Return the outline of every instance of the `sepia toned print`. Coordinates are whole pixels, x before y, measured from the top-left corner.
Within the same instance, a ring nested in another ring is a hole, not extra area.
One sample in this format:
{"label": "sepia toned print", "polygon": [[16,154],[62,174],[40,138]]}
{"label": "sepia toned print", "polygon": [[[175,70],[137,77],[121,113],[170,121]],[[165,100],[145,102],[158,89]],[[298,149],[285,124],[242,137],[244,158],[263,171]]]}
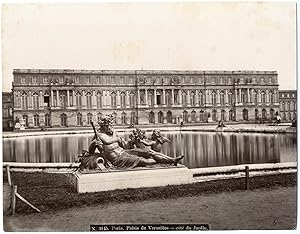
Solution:
{"label": "sepia toned print", "polygon": [[2,89],[3,137],[3,227],[5,231],[183,231],[216,230],[295,230],[297,225],[296,201],[297,151],[296,31],[296,3],[243,2],[221,3],[159,3],[43,4],[6,4],[2,5],[3,29],[3,85]]}

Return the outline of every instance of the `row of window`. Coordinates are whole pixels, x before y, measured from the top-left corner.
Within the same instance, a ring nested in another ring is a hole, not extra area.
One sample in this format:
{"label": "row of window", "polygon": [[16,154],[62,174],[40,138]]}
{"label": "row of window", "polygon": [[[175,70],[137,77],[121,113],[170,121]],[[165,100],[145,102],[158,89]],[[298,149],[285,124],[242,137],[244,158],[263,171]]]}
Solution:
{"label": "row of window", "polygon": [[[217,110],[213,110],[212,112],[204,112],[202,109],[199,113],[199,122],[206,122],[210,117],[212,121],[217,121],[221,120],[223,121],[227,121],[227,113],[225,110],[221,110],[221,117],[222,118],[218,119]],[[123,112],[121,114],[121,125],[130,124],[137,124],[136,112],[132,111],[130,114],[130,118],[128,122],[127,113]],[[261,114],[261,118],[260,115],[259,110],[255,109],[255,120],[260,120],[258,119],[267,120],[268,116],[267,110],[262,109]],[[62,113],[60,116],[60,126],[68,126],[68,119],[66,114]],[[83,115],[77,112],[76,119],[77,126],[83,126]],[[164,123],[164,113],[161,111],[159,111],[157,116],[158,116],[157,123]],[[51,119],[49,114],[45,114],[45,126],[50,128],[51,124]],[[149,114],[149,123],[155,124],[156,120],[155,119],[155,114],[152,110]],[[172,112],[168,111],[166,115],[166,119],[167,123],[173,123],[173,119]],[[40,118],[38,114],[35,114],[33,119],[34,121],[33,123],[35,127],[38,127],[40,122]],[[235,119],[234,111],[229,109],[228,116],[228,121],[234,121]],[[197,114],[195,110],[193,110],[190,115],[191,121],[196,123],[197,119]],[[249,120],[248,111],[247,109],[243,109],[242,114],[243,120],[247,121]],[[183,111],[182,118],[183,122],[188,122],[189,115],[187,111]],[[89,126],[93,119],[93,114],[88,112],[87,117],[87,123]],[[275,113],[273,109],[270,109],[269,119],[275,119]],[[24,114],[23,119],[25,120],[25,124],[28,128],[28,116]],[[98,122],[99,122],[103,114],[98,112],[97,117]],[[117,122],[117,113],[114,112],[113,114],[115,117],[115,125]]]}
{"label": "row of window", "polygon": [[[42,80],[44,84],[53,83],[66,83],[95,84],[135,84],[137,83],[142,84],[146,83],[151,84],[172,84],[176,83],[193,84],[198,84],[196,83],[205,84],[233,84],[233,77],[219,76],[208,76],[205,78],[202,76],[155,76],[157,75],[149,76],[138,76],[133,75],[121,76],[102,75],[100,76],[80,76],[70,77],[58,76],[54,77],[50,76],[43,76]],[[249,84],[253,83],[262,84],[276,83],[276,78],[274,77],[264,76],[266,77],[247,77],[235,79],[235,84]],[[32,76],[21,76],[21,83],[32,82],[30,83],[37,84],[39,79],[42,77]]]}
{"label": "row of window", "polygon": [[[52,106],[55,107],[60,106],[58,107],[64,108],[68,106],[75,106],[79,108],[82,107],[82,100],[83,96],[78,92],[75,96],[75,100],[74,100],[71,92],[69,99],[66,94],[67,93],[62,92],[59,96],[59,100],[55,92],[52,99],[53,101]],[[150,91],[147,95],[147,100],[144,92],[140,92],[140,98],[139,103],[142,105],[147,104],[150,106],[156,105],[160,105],[164,104],[163,96],[159,93],[157,93],[156,98]],[[228,100],[225,102],[225,96],[226,96],[224,92],[220,92],[219,97],[219,101],[216,92],[212,92],[211,99],[211,104],[214,105],[220,104],[221,105],[230,104],[234,104],[234,95],[230,92],[227,96]],[[190,92],[189,96],[187,92],[183,91],[181,95],[181,104],[184,106],[190,105],[195,107],[196,101],[196,96],[194,92]],[[249,95],[250,99],[249,101],[247,93],[242,92],[240,97],[235,101],[245,104],[249,102],[258,103],[258,95],[255,91],[253,96]],[[275,95],[273,93],[269,93],[268,98],[266,93],[262,92],[261,95],[261,103],[274,103],[275,99]],[[110,96],[110,105],[113,109],[117,107],[117,94],[113,91]],[[137,98],[132,91],[130,92],[129,99],[129,107],[136,107]],[[25,93],[21,97],[21,108],[25,110],[28,109],[28,97]],[[166,91],[165,99],[165,103],[168,107],[172,105],[172,93]],[[206,96],[200,92],[198,98],[198,103],[200,106],[206,103],[210,103],[209,100],[205,100]],[[123,91],[120,94],[120,105],[122,108],[126,108],[126,95]],[[39,96],[34,94],[32,106],[35,110],[39,108]],[[97,108],[102,108],[103,104],[103,97],[100,95],[96,95],[96,104]],[[92,108],[92,97],[91,93],[87,93],[86,98],[86,104],[87,108]],[[177,90],[174,94],[174,105],[180,104],[179,95]],[[44,97],[44,106],[49,106],[49,97]],[[17,105],[19,105],[19,100],[17,97]]]}
{"label": "row of window", "polygon": [[287,101],[288,102],[281,102],[280,105],[280,109],[284,111],[287,110],[287,111],[291,110],[292,111],[296,110],[296,102],[292,101],[291,102]]}

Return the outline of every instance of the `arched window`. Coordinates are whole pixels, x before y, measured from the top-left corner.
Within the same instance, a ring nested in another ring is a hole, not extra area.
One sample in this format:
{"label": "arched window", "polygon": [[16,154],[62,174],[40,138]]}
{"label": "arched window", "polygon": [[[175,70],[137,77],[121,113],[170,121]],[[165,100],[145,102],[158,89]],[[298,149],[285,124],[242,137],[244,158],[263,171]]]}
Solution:
{"label": "arched window", "polygon": [[229,112],[229,121],[234,121],[234,117],[233,112],[231,109]]}
{"label": "arched window", "polygon": [[258,96],[257,92],[254,91],[253,94],[253,103],[256,104],[257,104],[258,100]]}
{"label": "arched window", "polygon": [[272,121],[275,117],[274,113],[274,109],[270,109],[270,118]]}
{"label": "arched window", "polygon": [[167,106],[171,106],[172,102],[172,95],[171,90],[167,90],[166,93],[166,104]]}
{"label": "arched window", "polygon": [[196,122],[196,112],[193,110],[191,113],[191,120],[192,122]]}
{"label": "arched window", "polygon": [[49,114],[45,114],[45,125],[46,127],[50,127],[50,115]]}
{"label": "arched window", "polygon": [[131,112],[130,120],[131,124],[135,124],[136,122],[136,116],[134,111]]}
{"label": "arched window", "polygon": [[217,112],[218,111],[214,110],[212,112],[212,119],[213,121],[217,121],[218,120],[217,117]]}
{"label": "arched window", "polygon": [[23,115],[23,118],[25,122],[25,127],[28,127],[29,125],[29,119],[28,115]]}
{"label": "arched window", "polygon": [[245,109],[243,111],[243,120],[248,121],[248,111],[249,110]]}
{"label": "arched window", "polygon": [[201,106],[205,104],[204,101],[204,94],[201,92],[199,92],[199,105]]}
{"label": "arched window", "polygon": [[61,114],[60,118],[61,116],[61,126],[67,126],[67,115],[63,113],[64,114]]}
{"label": "arched window", "polygon": [[195,93],[192,91],[190,94],[190,102],[191,106],[195,106]]}
{"label": "arched window", "polygon": [[125,103],[126,97],[126,96],[124,92],[121,92],[120,95],[121,107],[124,108],[126,107],[126,101]]}
{"label": "arched window", "polygon": [[262,103],[266,103],[266,96],[265,92],[262,92],[261,95],[261,101]]}
{"label": "arched window", "polygon": [[173,112],[169,111],[167,113],[167,121],[168,123],[172,123],[172,113]]}
{"label": "arched window", "polygon": [[204,116],[205,118],[204,113],[204,112],[202,109],[200,112],[200,122],[204,122],[205,120]]}
{"label": "arched window", "polygon": [[36,114],[34,116],[34,126],[37,127],[39,126],[39,116],[40,115]]}
{"label": "arched window", "polygon": [[212,92],[212,105],[216,105],[216,93],[214,92]]}
{"label": "arched window", "polygon": [[233,104],[233,96],[232,92],[228,92],[228,100],[229,104]]}
{"label": "arched window", "polygon": [[33,109],[38,109],[39,107],[39,97],[37,93],[34,93],[33,96]]}
{"label": "arched window", "polygon": [[92,108],[92,96],[90,92],[87,92],[86,97],[87,104],[87,108]]}
{"label": "arched window", "polygon": [[226,112],[227,111],[223,110],[221,112],[221,119],[222,121],[226,121]]}
{"label": "arched window", "polygon": [[160,111],[158,113],[158,123],[164,123],[164,118],[163,113],[164,112]]}
{"label": "arched window", "polygon": [[154,97],[153,92],[152,90],[149,90],[147,94],[148,94],[148,104],[149,106],[153,106],[154,101],[153,100]]}
{"label": "arched window", "polygon": [[111,106],[112,108],[116,108],[116,94],[117,93],[113,92],[109,95],[111,95]]}
{"label": "arched window", "polygon": [[269,93],[269,101],[272,105],[274,101],[274,94],[271,90]]}
{"label": "arched window", "polygon": [[263,109],[262,112],[262,119],[265,120],[267,119],[267,113],[265,109]]}
{"label": "arched window", "polygon": [[182,105],[185,106],[187,105],[187,93],[184,91],[182,91]]}
{"label": "arched window", "polygon": [[100,122],[102,117],[102,113],[100,111],[97,115],[97,119],[98,123]]}
{"label": "arched window", "polygon": [[255,120],[259,120],[259,112],[256,108],[255,111]]}
{"label": "arched window", "polygon": [[184,111],[183,114],[183,122],[188,122],[188,115],[187,111]]}
{"label": "arched window", "polygon": [[127,125],[126,113],[124,112],[122,112],[121,117],[121,124],[125,125],[126,123]]}
{"label": "arched window", "polygon": [[97,108],[102,108],[102,93],[101,92],[97,92],[96,96]]}
{"label": "arched window", "polygon": [[28,109],[28,97],[26,93],[23,93],[21,97],[22,109],[24,110]]}
{"label": "arched window", "polygon": [[242,91],[241,95],[242,97],[242,103],[245,104],[247,103],[247,93],[246,95],[245,91]]}
{"label": "arched window", "polygon": [[83,124],[82,118],[82,114],[80,113],[78,113],[77,116],[77,124],[78,126],[82,126]]}
{"label": "arched window", "polygon": [[130,107],[135,107],[135,96],[134,92],[130,92]]}
{"label": "arched window", "polygon": [[75,94],[76,98],[76,105],[78,108],[82,107],[82,96],[80,92],[77,92],[76,96]]}
{"label": "arched window", "polygon": [[149,123],[155,123],[155,115],[153,111],[152,110],[149,114]]}
{"label": "arched window", "polygon": [[90,124],[93,120],[93,115],[90,113],[88,113],[87,116],[87,124],[90,125]]}
{"label": "arched window", "polygon": [[224,96],[225,96],[224,92],[220,92],[220,103],[223,107],[225,105],[225,101]]}

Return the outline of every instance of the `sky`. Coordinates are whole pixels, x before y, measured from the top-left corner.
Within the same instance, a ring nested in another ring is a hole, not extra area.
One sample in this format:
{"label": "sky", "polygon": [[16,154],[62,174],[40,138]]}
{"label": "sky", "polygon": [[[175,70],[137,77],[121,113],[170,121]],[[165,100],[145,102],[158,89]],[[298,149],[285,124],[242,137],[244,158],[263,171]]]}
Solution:
{"label": "sky", "polygon": [[2,91],[10,91],[12,87],[13,69],[71,69],[122,70],[126,69],[163,70],[265,70],[278,71],[279,89],[296,89],[296,3],[263,2],[205,3],[198,2],[194,3],[106,3],[81,4],[77,3],[61,4],[4,4],[2,10]]}

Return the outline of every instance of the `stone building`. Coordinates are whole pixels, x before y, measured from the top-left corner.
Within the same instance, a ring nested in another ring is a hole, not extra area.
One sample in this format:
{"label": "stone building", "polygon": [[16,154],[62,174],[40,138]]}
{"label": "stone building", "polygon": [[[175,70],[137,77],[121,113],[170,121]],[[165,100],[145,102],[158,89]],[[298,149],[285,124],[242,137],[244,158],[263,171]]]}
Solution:
{"label": "stone building", "polygon": [[261,120],[267,121],[275,118],[275,113],[279,112],[278,74],[274,71],[184,71],[152,70],[49,70],[15,69],[13,73],[14,77],[13,87],[14,105],[14,118],[24,118],[28,128],[48,127],[61,127],[88,126],[91,120],[96,121],[103,115],[113,113],[116,117],[116,124],[120,125],[137,124],[173,124],[182,122],[191,123],[198,123],[223,120],[224,121],[232,121],[245,122]]}
{"label": "stone building", "polygon": [[280,112],[280,114],[282,121],[286,122],[290,122],[295,119],[297,118],[296,115],[297,100],[296,102],[297,95],[297,91],[295,90],[280,90],[279,93]]}
{"label": "stone building", "polygon": [[13,96],[12,92],[3,92],[2,95],[2,121],[3,131],[9,131],[13,130]]}

